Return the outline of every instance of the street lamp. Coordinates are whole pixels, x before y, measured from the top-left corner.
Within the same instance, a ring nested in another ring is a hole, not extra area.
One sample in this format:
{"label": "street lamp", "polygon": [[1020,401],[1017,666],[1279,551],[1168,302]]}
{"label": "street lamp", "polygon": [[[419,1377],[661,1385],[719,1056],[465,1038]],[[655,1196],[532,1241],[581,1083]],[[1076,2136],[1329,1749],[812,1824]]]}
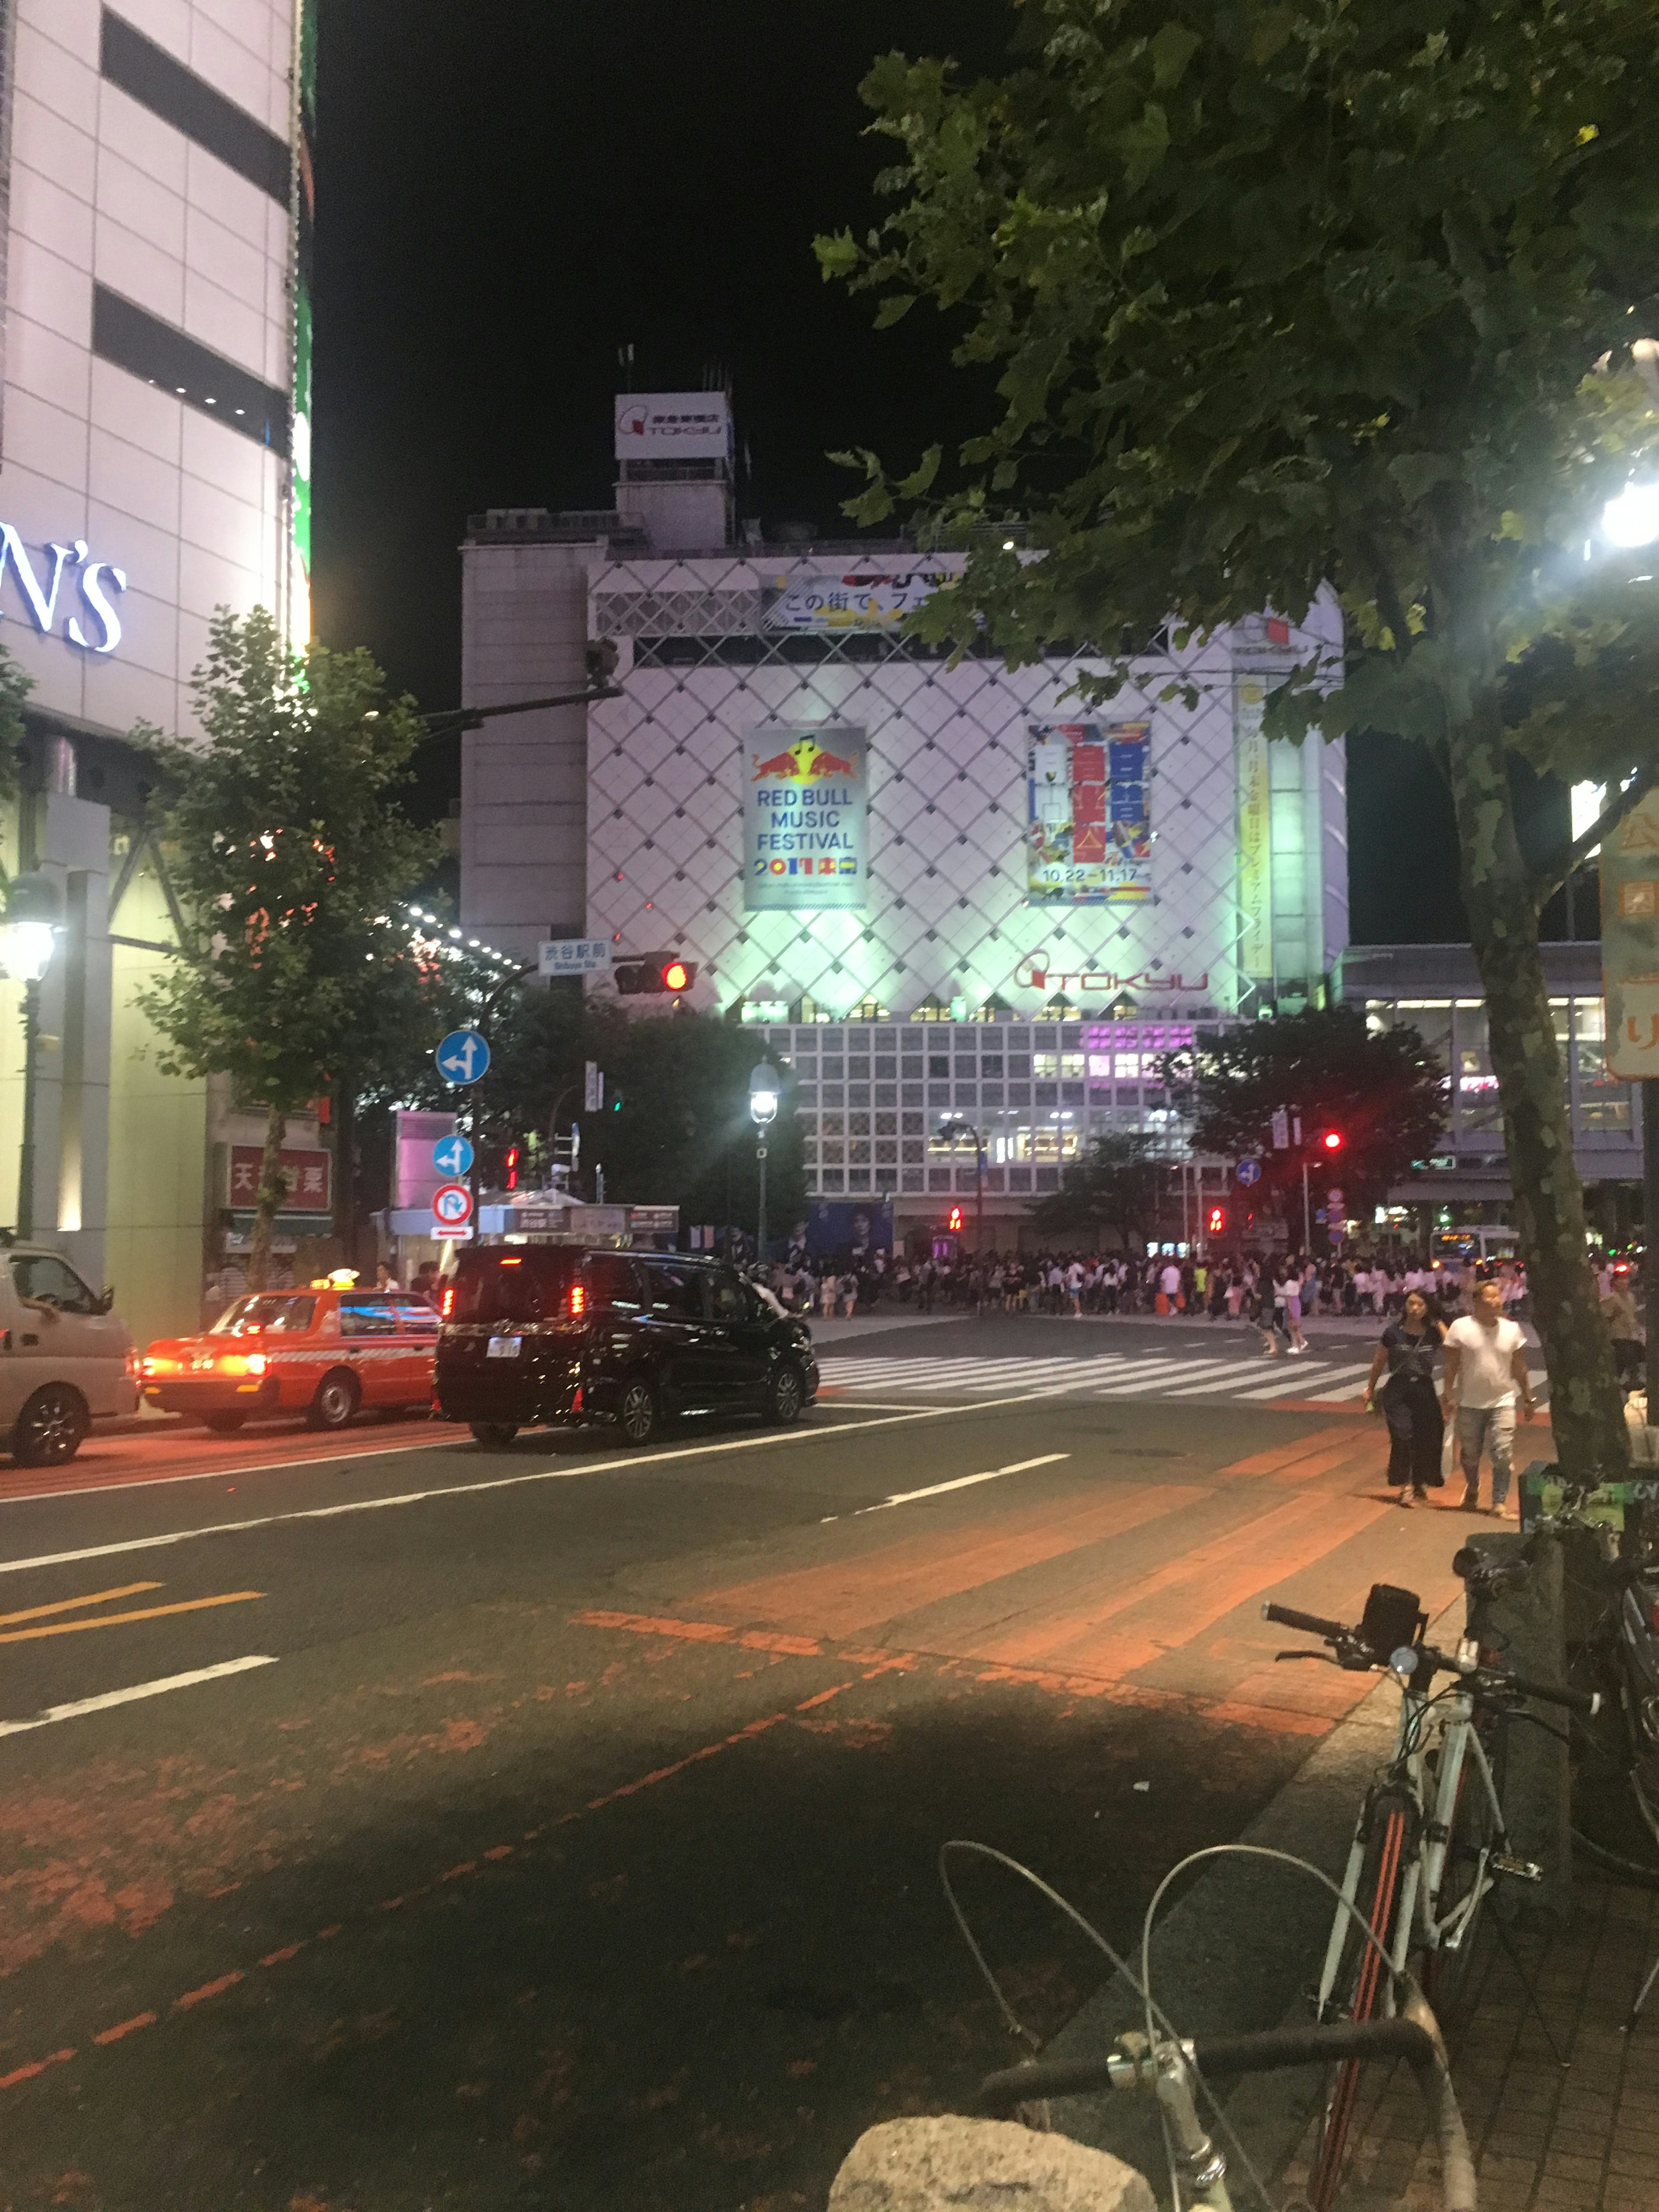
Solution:
{"label": "street lamp", "polygon": [[1603,508],[1601,531],[1613,544],[1623,550],[1637,550],[1659,540],[1659,481],[1632,481]]}
{"label": "street lamp", "polygon": [[0,963],[8,975],[24,985],[24,1087],[21,1144],[20,1148],[17,1225],[19,1235],[27,1238],[33,1234],[36,1096],[40,983],[51,964],[60,929],[61,898],[56,884],[44,873],[32,871],[20,875],[12,881],[3,921],[0,922]]}
{"label": "street lamp", "polygon": [[750,1115],[757,1130],[757,1158],[758,1174],[758,1257],[763,1268],[765,1265],[767,1242],[766,1215],[766,1192],[767,1132],[775,1117],[780,1102],[781,1079],[777,1071],[764,1061],[751,1069],[749,1088]]}

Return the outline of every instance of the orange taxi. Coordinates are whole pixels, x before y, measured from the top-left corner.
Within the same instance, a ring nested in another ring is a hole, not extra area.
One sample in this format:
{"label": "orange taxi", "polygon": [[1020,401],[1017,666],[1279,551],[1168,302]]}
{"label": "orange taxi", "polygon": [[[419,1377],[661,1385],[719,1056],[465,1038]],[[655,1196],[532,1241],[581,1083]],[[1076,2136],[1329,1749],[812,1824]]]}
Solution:
{"label": "orange taxi", "polygon": [[252,1418],[303,1413],[308,1426],[323,1430],[343,1428],[362,1409],[392,1412],[429,1406],[440,1316],[425,1299],[411,1292],[361,1291],[315,1285],[302,1290],[253,1293],[234,1300],[208,1331],[197,1336],[153,1341],[138,1366],[144,1401],[160,1410],[195,1417],[216,1431],[234,1431]]}

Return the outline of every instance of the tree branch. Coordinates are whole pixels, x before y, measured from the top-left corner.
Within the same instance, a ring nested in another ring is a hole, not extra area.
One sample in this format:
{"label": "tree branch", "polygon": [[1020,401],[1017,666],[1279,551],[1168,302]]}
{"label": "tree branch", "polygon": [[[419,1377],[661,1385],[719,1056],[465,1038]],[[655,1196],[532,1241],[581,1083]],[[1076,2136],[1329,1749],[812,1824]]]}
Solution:
{"label": "tree branch", "polygon": [[1606,837],[1659,781],[1659,759],[1639,770],[1597,819],[1567,849],[1534,872],[1531,882],[1532,896],[1540,908],[1594,853]]}

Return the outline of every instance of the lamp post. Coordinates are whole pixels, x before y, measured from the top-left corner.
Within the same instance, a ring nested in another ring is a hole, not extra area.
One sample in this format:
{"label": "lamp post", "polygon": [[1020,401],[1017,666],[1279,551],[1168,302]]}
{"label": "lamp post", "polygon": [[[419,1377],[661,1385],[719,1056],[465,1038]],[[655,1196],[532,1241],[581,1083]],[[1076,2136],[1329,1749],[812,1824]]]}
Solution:
{"label": "lamp post", "polygon": [[983,1224],[983,1206],[986,1175],[986,1154],[984,1139],[978,1128],[962,1119],[951,1119],[941,1123],[938,1134],[953,1144],[965,1138],[972,1141],[975,1148],[976,1169],[975,1255],[982,1256],[984,1251]]}
{"label": "lamp post", "polygon": [[767,1132],[777,1115],[782,1080],[776,1070],[764,1061],[754,1066],[750,1078],[750,1114],[757,1131],[757,1157],[758,1177],[757,1258],[763,1269],[766,1263],[767,1231],[766,1215],[766,1194]]}
{"label": "lamp post", "polygon": [[34,1230],[34,1167],[37,1071],[40,983],[51,963],[60,926],[61,900],[57,885],[46,874],[33,871],[19,875],[12,883],[3,921],[0,923],[0,962],[7,975],[24,985],[24,1085],[21,1141],[20,1146],[17,1225],[19,1236],[31,1237]]}

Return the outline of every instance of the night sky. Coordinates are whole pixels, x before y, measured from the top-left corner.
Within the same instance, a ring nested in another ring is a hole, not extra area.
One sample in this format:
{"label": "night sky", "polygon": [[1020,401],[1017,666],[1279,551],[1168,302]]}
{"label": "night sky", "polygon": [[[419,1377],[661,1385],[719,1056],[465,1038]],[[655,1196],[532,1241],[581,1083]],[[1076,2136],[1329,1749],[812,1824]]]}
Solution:
{"label": "night sky", "polygon": [[[870,304],[822,283],[810,249],[814,232],[872,222],[872,177],[890,157],[890,142],[865,137],[857,82],[881,51],[949,52],[975,74],[999,67],[1012,18],[1006,0],[811,0],[783,10],[755,0],[322,0],[316,299],[316,623],[329,643],[368,645],[398,686],[434,710],[459,703],[459,557],[467,515],[492,505],[608,507],[613,501],[611,428],[619,346],[634,345],[633,389],[680,389],[731,378],[741,455],[738,513],[850,532],[836,509],[854,484],[825,454],[862,443],[906,465],[933,440],[959,441],[987,419],[988,385],[949,366],[950,328],[921,307],[891,332],[872,332]],[[1353,933],[1358,941],[1462,939],[1455,838],[1433,769],[1407,748],[1374,743],[1351,749]],[[428,747],[416,797],[424,817],[441,816],[459,785],[457,744]]]}

